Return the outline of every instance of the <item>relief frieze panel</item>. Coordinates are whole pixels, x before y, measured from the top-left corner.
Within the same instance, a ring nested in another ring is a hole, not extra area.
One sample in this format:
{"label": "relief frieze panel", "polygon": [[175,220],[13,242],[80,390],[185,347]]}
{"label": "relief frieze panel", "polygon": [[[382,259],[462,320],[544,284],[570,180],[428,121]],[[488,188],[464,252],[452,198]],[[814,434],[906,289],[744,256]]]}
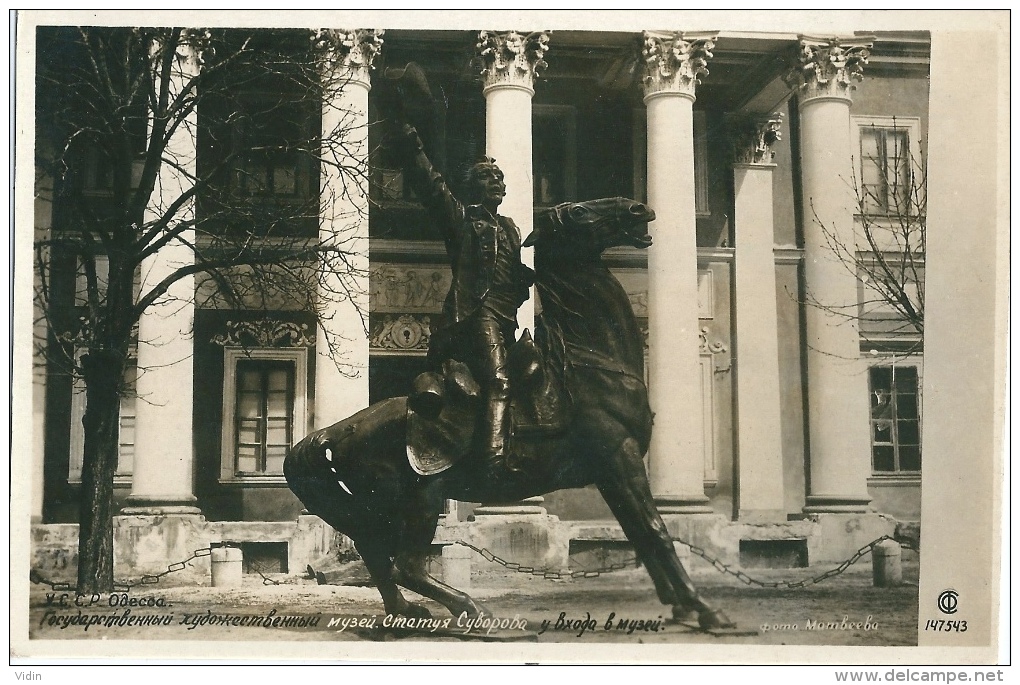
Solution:
{"label": "relief frieze panel", "polygon": [[420,265],[384,264],[372,268],[370,275],[370,310],[376,313],[424,313],[433,314],[441,312],[444,299],[451,285],[452,277],[450,269],[444,266]]}

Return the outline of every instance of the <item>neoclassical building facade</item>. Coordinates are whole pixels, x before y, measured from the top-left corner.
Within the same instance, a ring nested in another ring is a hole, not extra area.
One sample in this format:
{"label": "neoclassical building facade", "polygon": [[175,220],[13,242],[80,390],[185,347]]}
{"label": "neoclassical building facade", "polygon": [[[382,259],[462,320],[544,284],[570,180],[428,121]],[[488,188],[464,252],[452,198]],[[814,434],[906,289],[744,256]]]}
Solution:
{"label": "neoclassical building facade", "polygon": [[[528,235],[534,210],[564,202],[625,195],[654,208],[651,249],[613,248],[605,255],[647,333],[647,383],[656,424],[646,463],[656,504],[680,539],[696,540],[732,562],[801,565],[837,560],[901,523],[920,519],[922,342],[918,330],[902,325],[847,257],[898,259],[896,242],[861,244],[862,222],[893,223],[896,195],[922,165],[927,132],[929,39],[921,33],[828,36],[727,32],[328,30],[309,33],[329,51],[328,68],[347,84],[317,119],[324,133],[345,124],[357,136],[348,147],[363,165],[379,144],[380,79],[414,60],[425,72],[435,107],[421,132],[434,163],[455,185],[466,166],[483,154],[494,157],[506,175],[507,195],[500,209]],[[246,554],[282,571],[299,569],[334,545],[330,531],[306,513],[283,481],[282,462],[288,445],[385,397],[404,394],[425,360],[451,278],[442,239],[398,171],[372,161],[370,178],[353,189],[326,167],[313,172],[273,160],[260,169],[276,193],[319,194],[323,199],[317,231],[328,242],[355,216],[365,217],[344,245],[355,255],[353,300],[318,313],[325,326],[299,306],[234,311],[206,293],[202,277],[177,283],[178,309],[141,318],[137,348],[135,394],[122,400],[117,532],[118,570],[157,569],[205,544],[239,541]],[[597,490],[583,488],[510,505],[450,502],[436,542],[479,539],[506,556],[565,563],[572,549],[623,540]],[[72,561],[81,474],[83,393],[79,383],[40,359],[35,376],[34,534],[37,564]],[[171,141],[178,159],[202,165],[199,112]],[[153,283],[190,256],[163,249],[142,270]],[[59,230],[59,212],[38,204],[36,231]],[[521,328],[534,328],[535,298],[518,313]],[[526,532],[527,545],[511,541],[510,530]]]}

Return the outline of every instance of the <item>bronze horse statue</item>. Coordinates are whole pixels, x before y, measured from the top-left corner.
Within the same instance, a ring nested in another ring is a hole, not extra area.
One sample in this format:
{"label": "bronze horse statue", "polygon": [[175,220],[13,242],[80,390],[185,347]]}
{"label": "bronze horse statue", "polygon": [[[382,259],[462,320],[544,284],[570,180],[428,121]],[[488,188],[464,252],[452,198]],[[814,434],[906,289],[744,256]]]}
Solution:
{"label": "bronze horse statue", "polygon": [[[724,613],[709,606],[699,594],[675,552],[671,537],[654,505],[643,461],[651,436],[652,416],[643,379],[644,340],[625,291],[601,260],[605,249],[623,244],[645,249],[652,243],[645,226],[655,215],[646,205],[623,197],[561,204],[535,213],[535,231],[524,243],[536,245],[536,283],[543,308],[537,323],[536,344],[541,355],[540,372],[560,387],[567,399],[566,420],[558,431],[515,432],[512,446],[521,466],[493,479],[484,460],[467,458],[436,474],[424,476],[409,461],[408,436],[415,407],[405,396],[386,399],[334,425],[308,435],[290,450],[284,469],[289,486],[310,512],[351,538],[377,586],[388,614],[427,617],[426,608],[406,601],[398,585],[436,601],[455,614],[482,615],[486,610],[468,595],[433,578],[426,572],[426,561],[445,499],[480,502],[511,502],[561,489],[596,485],[653,580],[659,601],[672,607],[674,618],[696,616],[702,628],[732,626]],[[461,395],[471,395],[469,380],[460,384]]]}

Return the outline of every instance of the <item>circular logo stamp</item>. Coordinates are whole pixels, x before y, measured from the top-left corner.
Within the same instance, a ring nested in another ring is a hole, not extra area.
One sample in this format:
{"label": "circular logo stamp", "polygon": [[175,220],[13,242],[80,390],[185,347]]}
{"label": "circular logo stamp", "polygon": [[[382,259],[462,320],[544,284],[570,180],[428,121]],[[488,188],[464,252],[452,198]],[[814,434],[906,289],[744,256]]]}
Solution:
{"label": "circular logo stamp", "polygon": [[945,614],[955,614],[958,608],[958,603],[959,593],[950,588],[943,591],[939,594],[937,601],[937,605],[940,611]]}

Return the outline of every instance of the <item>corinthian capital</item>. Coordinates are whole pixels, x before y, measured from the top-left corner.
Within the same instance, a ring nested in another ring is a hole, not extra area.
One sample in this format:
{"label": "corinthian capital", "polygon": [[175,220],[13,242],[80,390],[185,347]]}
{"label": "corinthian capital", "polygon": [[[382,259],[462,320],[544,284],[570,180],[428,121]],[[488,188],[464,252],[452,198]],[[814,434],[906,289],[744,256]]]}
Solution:
{"label": "corinthian capital", "polygon": [[781,126],[783,118],[782,113],[777,112],[769,115],[735,117],[730,120],[730,126],[733,133],[733,158],[735,164],[770,164],[774,156],[772,146],[781,139]]}
{"label": "corinthian capital", "polygon": [[483,91],[495,87],[502,86],[522,88],[532,92],[535,79],[539,77],[541,70],[548,66],[544,59],[544,54],[548,51],[549,31],[540,31],[524,34],[514,31],[503,32],[480,31],[476,46],[477,53],[476,58],[481,67],[480,73],[483,83]]}
{"label": "corinthian capital", "polygon": [[215,56],[215,49],[211,47],[212,39],[212,34],[207,28],[187,28],[180,31],[180,37],[176,50],[177,59],[183,70],[195,71],[205,64],[207,60]]}
{"label": "corinthian capital", "polygon": [[848,39],[832,38],[818,38],[801,36],[798,63],[787,76],[787,83],[799,93],[802,99],[825,96],[849,99],[856,82],[863,81],[863,68],[868,62],[872,40],[868,38],[857,37]]}
{"label": "corinthian capital", "polygon": [[700,77],[708,74],[707,63],[713,56],[712,50],[717,33],[713,32],[708,33],[676,32],[669,33],[645,31],[642,55],[645,65],[644,88],[646,97],[662,92],[678,92],[694,98],[696,86],[701,82]]}
{"label": "corinthian capital", "polygon": [[369,73],[373,67],[373,61],[382,48],[384,31],[373,29],[319,29],[311,35],[312,46],[322,65],[325,74],[349,78],[367,85],[371,82]]}

